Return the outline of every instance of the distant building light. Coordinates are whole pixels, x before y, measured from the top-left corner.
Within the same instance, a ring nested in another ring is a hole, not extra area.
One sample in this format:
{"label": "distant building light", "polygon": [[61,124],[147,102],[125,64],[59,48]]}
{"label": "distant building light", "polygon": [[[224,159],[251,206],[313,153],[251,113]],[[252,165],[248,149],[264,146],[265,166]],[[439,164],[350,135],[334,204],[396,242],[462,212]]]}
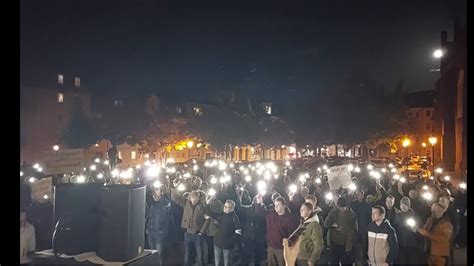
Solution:
{"label": "distant building light", "polygon": [[136,159],[136,151],[131,151],[131,159],[134,160]]}
{"label": "distant building light", "polygon": [[64,79],[62,74],[58,74],[58,84],[63,85],[64,83]]}
{"label": "distant building light", "polygon": [[203,112],[201,108],[197,107],[193,107],[193,112],[194,110],[195,115],[200,116],[204,113]]}
{"label": "distant building light", "polygon": [[75,82],[74,80],[75,87],[79,88],[81,86],[81,82],[79,77],[75,77]]}
{"label": "distant building light", "polygon": [[273,114],[272,113],[272,104],[267,102],[265,103],[263,103],[264,108],[264,112],[269,115]]}
{"label": "distant building light", "polygon": [[176,107],[176,113],[181,114],[182,112],[182,108],[180,107]]}
{"label": "distant building light", "polygon": [[58,93],[58,95],[57,99],[58,103],[63,103],[64,99],[64,97],[63,93]]}

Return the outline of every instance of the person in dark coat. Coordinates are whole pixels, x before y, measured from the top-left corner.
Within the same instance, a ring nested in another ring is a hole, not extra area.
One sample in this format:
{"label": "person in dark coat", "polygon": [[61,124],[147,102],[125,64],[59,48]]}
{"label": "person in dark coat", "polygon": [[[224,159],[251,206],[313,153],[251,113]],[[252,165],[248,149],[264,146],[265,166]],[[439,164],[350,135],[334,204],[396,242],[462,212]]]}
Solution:
{"label": "person in dark coat", "polygon": [[355,194],[354,200],[351,204],[350,208],[353,210],[357,217],[358,229],[357,236],[355,240],[354,251],[354,256],[357,264],[359,265],[366,264],[367,258],[367,253],[366,253],[368,242],[368,226],[371,221],[371,207],[365,202],[364,197],[364,191],[358,190]]}
{"label": "person in dark coat", "polygon": [[223,263],[224,266],[230,265],[231,258],[230,257],[232,250],[234,250],[239,240],[238,238],[241,234],[241,228],[239,220],[237,216],[234,211],[235,207],[235,202],[231,200],[227,200],[224,205],[224,212],[218,219],[218,224],[216,233],[214,237],[214,247],[215,265],[220,265]]}
{"label": "person in dark coat", "polygon": [[386,219],[391,223],[389,224],[393,225],[396,214],[400,213],[400,209],[399,211],[395,206],[395,197],[391,195],[388,195],[386,198],[385,203],[386,215]]}
{"label": "person in dark coat", "polygon": [[[394,221],[393,227],[395,228],[399,245],[399,253],[395,263],[398,265],[405,265],[409,264],[414,265],[422,264],[421,258],[422,250],[422,238],[416,231],[417,225],[420,226],[422,225],[422,221],[418,215],[414,211],[410,206],[411,206],[410,198],[404,196],[400,201],[400,208],[401,212],[396,215]],[[409,222],[412,218],[412,223]]]}
{"label": "person in dark coat", "polygon": [[158,264],[162,266],[163,262],[162,259],[166,241],[165,240],[169,231],[171,224],[171,204],[169,200],[163,196],[162,188],[156,188],[153,195],[153,201],[147,209],[146,212],[146,232],[148,243],[150,248],[158,251]]}

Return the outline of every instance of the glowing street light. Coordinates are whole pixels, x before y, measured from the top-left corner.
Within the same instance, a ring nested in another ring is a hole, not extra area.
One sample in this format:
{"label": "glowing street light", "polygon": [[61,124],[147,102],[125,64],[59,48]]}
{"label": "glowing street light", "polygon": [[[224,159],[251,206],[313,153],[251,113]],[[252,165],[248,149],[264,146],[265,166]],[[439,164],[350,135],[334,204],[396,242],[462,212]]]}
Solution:
{"label": "glowing street light", "polygon": [[191,149],[193,147],[194,143],[193,141],[188,141],[187,144],[186,144],[189,149]]}
{"label": "glowing street light", "polygon": [[410,139],[406,138],[405,138],[402,143],[402,145],[405,149],[406,148],[409,146],[410,146],[411,142]]}
{"label": "glowing street light", "polygon": [[435,153],[434,146],[435,146],[437,142],[437,138],[433,136],[431,137],[429,137],[428,140],[432,147],[432,166],[434,169],[435,156],[434,151]]}
{"label": "glowing street light", "polygon": [[463,182],[459,184],[459,187],[464,190],[468,189],[467,188],[467,184],[464,182]]}
{"label": "glowing street light", "polygon": [[442,50],[440,49],[438,49],[433,52],[433,56],[436,58],[440,58],[443,57],[444,54]]}
{"label": "glowing street light", "polygon": [[58,145],[54,145],[53,148],[54,151],[58,151],[59,150],[59,146]]}

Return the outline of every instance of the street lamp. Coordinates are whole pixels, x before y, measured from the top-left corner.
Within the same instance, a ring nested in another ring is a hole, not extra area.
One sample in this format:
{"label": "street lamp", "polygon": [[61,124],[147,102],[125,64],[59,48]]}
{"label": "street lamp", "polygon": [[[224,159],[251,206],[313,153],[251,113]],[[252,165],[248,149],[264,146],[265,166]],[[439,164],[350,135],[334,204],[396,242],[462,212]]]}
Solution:
{"label": "street lamp", "polygon": [[59,146],[58,145],[54,145],[53,148],[54,151],[58,151],[59,150]]}
{"label": "street lamp", "polygon": [[437,138],[433,136],[428,139],[428,140],[432,147],[432,168],[434,172],[434,157],[435,159],[434,151],[435,153],[434,149],[434,145],[435,146],[437,142]]}
{"label": "street lamp", "polygon": [[194,143],[193,141],[188,141],[187,143],[187,147],[190,149],[193,147]]}
{"label": "street lamp", "polygon": [[424,142],[420,145],[422,145],[424,153],[424,156],[426,156],[426,148],[427,144]]}
{"label": "street lamp", "polygon": [[[402,141],[402,146],[406,149],[411,143],[410,139],[406,138]],[[407,155],[408,155],[407,151],[406,154]]]}
{"label": "street lamp", "polygon": [[439,58],[443,57],[444,54],[442,50],[440,49],[438,49],[434,51],[433,55],[435,58]]}
{"label": "street lamp", "polygon": [[402,145],[404,147],[405,151],[406,157],[408,157],[408,152],[407,148],[411,143],[410,139],[406,138],[404,140],[403,138]]}

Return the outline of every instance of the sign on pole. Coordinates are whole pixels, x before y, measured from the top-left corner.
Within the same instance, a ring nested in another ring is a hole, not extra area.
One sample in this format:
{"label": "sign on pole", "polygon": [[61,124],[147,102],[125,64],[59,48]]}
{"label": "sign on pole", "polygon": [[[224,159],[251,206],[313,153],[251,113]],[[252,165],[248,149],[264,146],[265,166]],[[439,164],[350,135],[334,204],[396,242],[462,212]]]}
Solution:
{"label": "sign on pole", "polygon": [[65,149],[67,150],[52,151],[46,152],[44,158],[45,164],[45,168],[44,173],[47,175],[51,175],[68,173],[73,172],[80,172],[84,166],[84,149]]}
{"label": "sign on pole", "polygon": [[327,173],[330,190],[336,190],[340,188],[341,187],[346,187],[350,185],[352,181],[351,174],[351,173],[348,168],[348,165],[339,165],[341,166],[336,166],[329,168],[329,171],[328,175]]}

